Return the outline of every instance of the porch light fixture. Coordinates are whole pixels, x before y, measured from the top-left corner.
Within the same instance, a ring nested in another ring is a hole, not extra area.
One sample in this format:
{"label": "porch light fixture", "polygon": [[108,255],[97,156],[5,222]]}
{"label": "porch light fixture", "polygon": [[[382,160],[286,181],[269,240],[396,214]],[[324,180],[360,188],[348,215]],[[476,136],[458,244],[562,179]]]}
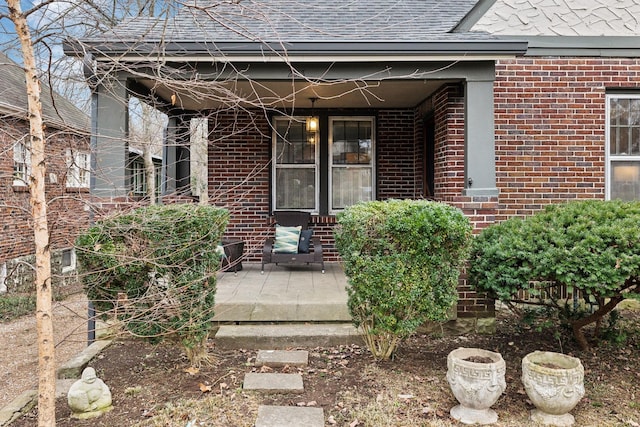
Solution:
{"label": "porch light fixture", "polygon": [[318,118],[314,116],[314,105],[315,101],[319,98],[311,97],[313,98],[309,98],[311,102],[311,116],[307,117],[306,120],[306,131],[312,133],[314,133],[318,131]]}

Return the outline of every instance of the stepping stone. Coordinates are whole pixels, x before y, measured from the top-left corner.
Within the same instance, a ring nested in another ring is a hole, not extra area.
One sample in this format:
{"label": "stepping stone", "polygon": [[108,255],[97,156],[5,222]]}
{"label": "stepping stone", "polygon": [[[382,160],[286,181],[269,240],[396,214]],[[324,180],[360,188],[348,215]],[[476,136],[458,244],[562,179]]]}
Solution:
{"label": "stepping stone", "polygon": [[270,406],[260,406],[258,409],[258,416],[255,423],[255,427],[324,427],[324,413],[322,408],[306,407]]}
{"label": "stepping stone", "polygon": [[304,390],[302,376],[298,374],[266,373],[247,373],[244,378],[243,389],[246,390],[259,391],[269,393],[303,393]]}
{"label": "stepping stone", "polygon": [[280,367],[287,366],[304,366],[308,365],[308,351],[300,350],[293,351],[277,350],[259,350],[257,356],[255,363],[258,366]]}

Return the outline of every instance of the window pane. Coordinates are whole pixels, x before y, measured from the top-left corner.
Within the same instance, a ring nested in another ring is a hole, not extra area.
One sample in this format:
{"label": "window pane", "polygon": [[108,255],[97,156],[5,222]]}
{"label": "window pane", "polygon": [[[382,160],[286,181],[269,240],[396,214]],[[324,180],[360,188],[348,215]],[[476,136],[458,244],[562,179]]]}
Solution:
{"label": "window pane", "polygon": [[361,201],[371,201],[373,198],[371,168],[364,168],[360,167],[354,168],[334,167],[332,173],[332,209],[342,209]]}
{"label": "window pane", "polygon": [[370,164],[372,159],[371,121],[333,121],[332,157],[334,165],[345,164]]}
{"label": "window pane", "polygon": [[71,250],[67,249],[62,251],[62,267],[68,267],[72,265],[72,254]]}
{"label": "window pane", "polygon": [[629,125],[636,126],[640,126],[640,99],[629,99],[629,106],[628,121]]}
{"label": "window pane", "polygon": [[278,168],[276,172],[276,209],[294,209],[315,210],[316,191],[315,184],[315,168]]}
{"label": "window pane", "polygon": [[640,199],[640,162],[624,161],[611,162],[611,174],[609,178],[611,183],[611,199],[619,199],[628,201]]}
{"label": "window pane", "polygon": [[620,99],[612,98],[610,102],[610,108],[609,115],[610,117],[609,140],[610,145],[609,150],[610,155],[636,155],[640,154],[640,99]]}
{"label": "window pane", "polygon": [[610,114],[610,126],[626,126],[628,123],[629,99],[620,99],[612,98],[610,105],[611,109]]}
{"label": "window pane", "polygon": [[277,164],[315,164],[315,154],[316,150],[315,143],[315,135],[307,132],[305,123],[300,123],[281,120],[276,121],[276,153],[275,153]]}

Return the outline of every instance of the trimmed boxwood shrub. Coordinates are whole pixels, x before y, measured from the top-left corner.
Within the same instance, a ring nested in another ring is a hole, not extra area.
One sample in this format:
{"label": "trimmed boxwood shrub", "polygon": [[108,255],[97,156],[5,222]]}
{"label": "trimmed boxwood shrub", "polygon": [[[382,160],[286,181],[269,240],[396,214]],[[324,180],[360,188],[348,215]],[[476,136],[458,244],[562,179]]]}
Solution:
{"label": "trimmed boxwood shrub", "polygon": [[[513,218],[485,229],[474,240],[470,257],[469,281],[472,286],[494,298],[510,303],[525,303],[519,295],[524,290],[534,297],[544,291],[544,295],[535,303],[555,310],[562,321],[569,324],[579,345],[584,349],[589,348],[582,327],[600,320],[626,297],[637,297],[640,292],[638,285],[640,270],[640,203],[634,202],[588,200],[548,206],[545,210],[525,219]],[[576,300],[563,300],[562,287],[566,287],[570,294],[577,292],[587,304],[576,304]],[[594,304],[595,310],[584,310]]]}
{"label": "trimmed boxwood shrub", "polygon": [[215,274],[219,268],[220,256],[216,250],[228,221],[228,211],[210,206],[182,204],[180,205],[150,206],[102,220],[77,238],[76,249],[82,279],[88,295],[99,312],[117,315],[126,329],[135,335],[157,340],[168,338],[175,340],[183,346],[192,364],[197,365],[206,359],[206,341],[212,322],[216,283]]}
{"label": "trimmed boxwood shrub", "polygon": [[413,333],[427,320],[439,321],[446,320],[449,309],[457,300],[457,288],[460,266],[464,259],[471,232],[470,223],[460,210],[445,204],[423,200],[390,200],[361,203],[352,206],[338,214],[338,224],[334,232],[336,245],[344,263],[345,272],[348,278],[348,305],[354,324],[362,329],[367,346],[376,359],[389,359],[401,341]]}

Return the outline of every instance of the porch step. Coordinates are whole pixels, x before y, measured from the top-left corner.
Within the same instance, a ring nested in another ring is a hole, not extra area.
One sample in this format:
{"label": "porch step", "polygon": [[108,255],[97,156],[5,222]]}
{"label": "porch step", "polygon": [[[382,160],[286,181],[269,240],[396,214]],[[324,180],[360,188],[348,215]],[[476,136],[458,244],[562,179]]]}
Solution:
{"label": "porch step", "polygon": [[302,295],[295,294],[287,296],[279,295],[262,295],[260,300],[243,300],[240,296],[236,296],[231,300],[225,301],[221,296],[215,306],[214,321],[223,322],[233,321],[272,322],[339,321],[345,322],[351,320],[345,298],[340,295],[333,300],[310,292]]}
{"label": "porch step", "polygon": [[216,346],[231,349],[284,349],[292,347],[308,347],[331,346],[357,344],[362,345],[363,341],[357,329],[352,324],[341,323],[337,324],[274,324],[228,325],[220,326],[215,336]]}
{"label": "porch step", "polygon": [[309,427],[322,427],[325,425],[324,420],[324,413],[322,408],[306,407],[270,406],[261,405],[258,409],[258,416],[255,423],[255,427],[298,427],[302,426]]}

